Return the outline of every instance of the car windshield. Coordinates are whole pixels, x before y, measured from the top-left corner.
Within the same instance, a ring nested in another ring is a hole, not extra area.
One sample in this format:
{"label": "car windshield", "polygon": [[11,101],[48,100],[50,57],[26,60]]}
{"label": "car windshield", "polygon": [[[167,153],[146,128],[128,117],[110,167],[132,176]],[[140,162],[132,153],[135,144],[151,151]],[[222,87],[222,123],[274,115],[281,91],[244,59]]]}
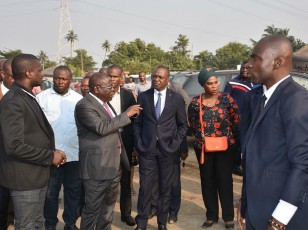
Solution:
{"label": "car windshield", "polygon": [[299,73],[291,73],[291,75],[295,82],[296,82],[305,88],[308,89],[308,76],[307,74]]}

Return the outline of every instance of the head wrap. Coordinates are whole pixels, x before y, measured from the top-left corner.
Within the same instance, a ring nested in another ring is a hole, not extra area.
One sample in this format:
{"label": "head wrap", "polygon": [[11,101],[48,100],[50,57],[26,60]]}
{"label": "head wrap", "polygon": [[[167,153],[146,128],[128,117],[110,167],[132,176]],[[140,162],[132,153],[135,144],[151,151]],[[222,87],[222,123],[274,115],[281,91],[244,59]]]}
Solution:
{"label": "head wrap", "polygon": [[209,78],[213,76],[216,76],[216,72],[212,69],[208,71],[205,67],[204,69],[201,70],[198,76],[198,80],[199,84],[203,87]]}

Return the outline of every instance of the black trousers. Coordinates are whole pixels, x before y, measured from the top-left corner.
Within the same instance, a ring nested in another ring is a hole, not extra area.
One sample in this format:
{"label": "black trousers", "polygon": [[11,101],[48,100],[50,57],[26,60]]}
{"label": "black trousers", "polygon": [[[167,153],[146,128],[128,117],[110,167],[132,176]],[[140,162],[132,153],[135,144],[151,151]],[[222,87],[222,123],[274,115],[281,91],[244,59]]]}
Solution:
{"label": "black trousers", "polygon": [[10,194],[9,190],[5,188],[0,186],[0,230],[5,230],[7,229],[7,225],[8,209],[9,202],[10,198]]}
{"label": "black trousers", "polygon": [[131,172],[124,167],[122,167],[122,174],[120,182],[121,187],[120,192],[120,206],[121,216],[123,217],[132,215],[131,214],[132,204],[132,200],[130,182],[130,174]]}
{"label": "black trousers", "polygon": [[[180,209],[181,203],[181,182],[180,157],[180,153],[177,153],[174,162],[174,168],[172,176],[171,191],[170,197],[169,214],[171,216],[177,216]],[[156,211],[157,211],[157,206],[159,194],[158,183],[158,179],[157,177],[154,184],[153,182],[152,199],[151,210]]]}
{"label": "black trousers", "polygon": [[225,222],[234,220],[233,193],[233,185],[232,172],[234,164],[235,148],[230,147],[226,152],[205,153],[205,158],[204,164],[200,165],[200,161],[201,149],[195,148],[196,155],[199,163],[199,168],[201,181],[202,195],[205,206],[207,210],[206,215],[207,219],[213,221],[218,221],[219,217],[219,205],[218,198],[220,199],[222,211],[222,217]]}
{"label": "black trousers", "polygon": [[114,207],[116,202],[119,184],[120,179],[121,175],[121,169],[116,178],[108,180],[83,180],[85,191],[85,198],[86,202],[82,212],[80,228],[82,230],[92,230],[96,229],[103,230],[110,230],[113,218]]}
{"label": "black trousers", "polygon": [[136,218],[137,224],[137,228],[142,229],[146,229],[148,219],[147,217],[149,213],[152,200],[152,191],[155,180],[158,175],[158,185],[159,191],[157,221],[159,225],[166,225],[168,216],[170,197],[171,186],[173,170],[174,160],[176,153],[172,154],[163,154],[158,151],[158,153],[151,154],[147,154],[139,153],[139,166],[140,186],[138,198],[137,209],[138,214]]}

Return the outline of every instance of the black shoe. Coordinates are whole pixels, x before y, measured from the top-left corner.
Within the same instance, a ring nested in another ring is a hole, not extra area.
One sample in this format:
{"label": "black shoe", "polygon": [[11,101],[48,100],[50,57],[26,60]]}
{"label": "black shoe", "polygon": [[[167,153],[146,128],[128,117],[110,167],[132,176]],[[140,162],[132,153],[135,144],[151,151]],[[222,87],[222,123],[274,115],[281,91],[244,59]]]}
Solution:
{"label": "black shoe", "polygon": [[170,224],[176,223],[178,219],[176,215],[169,215],[168,222]]}
{"label": "black shoe", "polygon": [[225,224],[225,228],[228,229],[234,229],[234,222],[233,221],[229,221],[228,225],[226,222]]}
{"label": "black shoe", "polygon": [[78,229],[76,225],[71,226],[65,225],[64,228],[64,230],[79,230],[79,227]]}
{"label": "black shoe", "polygon": [[155,209],[150,210],[150,213],[148,215],[148,219],[150,219],[157,215],[157,210]]}
{"label": "black shoe", "polygon": [[158,226],[158,230],[167,230],[167,229],[166,225],[159,224]]}
{"label": "black shoe", "polygon": [[243,175],[242,169],[238,166],[239,167],[235,167],[233,170],[233,174],[240,176],[244,176]]}
{"label": "black shoe", "polygon": [[126,217],[122,216],[121,217],[121,221],[126,223],[128,226],[132,226],[136,225],[136,223],[133,217],[131,216],[124,216]]}
{"label": "black shoe", "polygon": [[202,228],[208,228],[212,227],[213,224],[218,222],[216,221],[214,221],[208,220],[204,222],[202,226]]}

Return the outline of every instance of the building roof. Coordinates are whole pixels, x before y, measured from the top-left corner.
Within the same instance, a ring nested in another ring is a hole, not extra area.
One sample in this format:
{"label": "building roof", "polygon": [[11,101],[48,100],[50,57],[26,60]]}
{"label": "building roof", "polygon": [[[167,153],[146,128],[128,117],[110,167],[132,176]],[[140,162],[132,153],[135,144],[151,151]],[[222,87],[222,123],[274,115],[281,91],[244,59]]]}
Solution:
{"label": "building roof", "polygon": [[300,49],[296,51],[293,55],[295,57],[304,58],[308,58],[308,44],[306,45]]}

